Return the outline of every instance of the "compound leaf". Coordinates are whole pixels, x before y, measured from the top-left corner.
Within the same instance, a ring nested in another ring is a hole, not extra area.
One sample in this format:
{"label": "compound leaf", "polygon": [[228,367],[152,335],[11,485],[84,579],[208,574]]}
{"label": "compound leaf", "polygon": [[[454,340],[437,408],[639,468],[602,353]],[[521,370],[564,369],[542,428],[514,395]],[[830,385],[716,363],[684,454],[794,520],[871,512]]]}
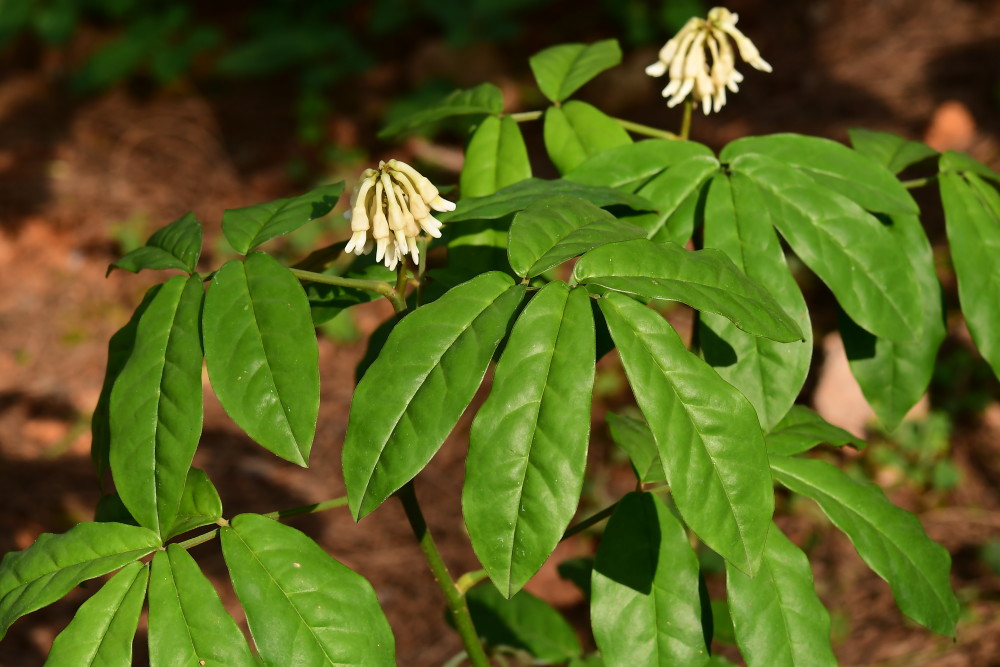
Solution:
{"label": "compound leaf", "polygon": [[683,526],[657,496],[651,493],[629,493],[619,503],[609,520],[595,558],[592,580],[591,614],[595,639],[605,661],[611,665],[706,665],[709,659],[702,627],[702,613],[699,592],[699,564]]}
{"label": "compound leaf", "polygon": [[306,466],[315,430],[319,403],[318,349],[307,298],[297,279],[274,259],[263,253],[253,253],[243,262],[236,260],[226,263],[216,274],[206,296],[203,323],[206,362],[213,389],[226,412],[254,440],[280,457],[302,466]]}
{"label": "compound leaf", "polygon": [[452,289],[439,299],[412,312],[395,327],[378,356],[361,379],[354,394],[343,451],[343,469],[351,510],[357,520],[366,515],[418,473],[437,451],[473,397],[524,293],[524,286],[514,286],[511,277],[498,272],[488,272]]}
{"label": "compound leaf", "polygon": [[919,142],[907,140],[895,134],[859,128],[851,128],[848,132],[852,146],[858,152],[870,158],[880,164],[892,173],[897,174],[916,163],[938,155],[937,151]]}
{"label": "compound leaf", "polygon": [[686,523],[710,547],[742,571],[753,574],[757,568],[773,510],[773,494],[763,439],[755,412],[748,400],[699,358],[688,351],[675,331],[658,313],[621,294],[610,293],[599,302],[638,403],[655,438],[661,462],[677,506]]}
{"label": "compound leaf", "polygon": [[553,103],[561,102],[594,77],[605,70],[620,64],[622,56],[617,40],[611,39],[588,44],[566,44],[550,47],[532,56],[528,61],[541,91]]}
{"label": "compound leaf", "polygon": [[664,171],[693,156],[715,157],[708,147],[696,142],[679,140],[649,139],[614,147],[591,156],[564,175],[566,180],[587,185],[611,187],[628,192],[635,192]]}
{"label": "compound leaf", "polygon": [[110,423],[111,431],[110,466],[121,500],[140,524],[165,536],[176,514],[189,468],[200,437],[202,424],[202,351],[199,324],[204,289],[200,278],[176,276],[165,283],[148,305],[137,324],[133,351],[114,384],[110,398]]}
{"label": "compound leaf", "polygon": [[563,282],[552,282],[541,289],[531,300],[516,321],[495,373],[492,391],[472,423],[462,500],[464,516],[475,552],[501,594],[509,598],[530,579],[552,553],[576,511],[582,487],[590,429],[590,406],[594,378],[595,330],[587,292],[582,289],[569,290]]}
{"label": "compound leaf", "polygon": [[245,611],[251,634],[265,664],[280,665],[392,666],[396,664],[393,635],[372,587],[365,579],[334,559],[304,533],[259,515],[243,514],[234,518],[230,525],[220,530],[223,553],[237,595]]}

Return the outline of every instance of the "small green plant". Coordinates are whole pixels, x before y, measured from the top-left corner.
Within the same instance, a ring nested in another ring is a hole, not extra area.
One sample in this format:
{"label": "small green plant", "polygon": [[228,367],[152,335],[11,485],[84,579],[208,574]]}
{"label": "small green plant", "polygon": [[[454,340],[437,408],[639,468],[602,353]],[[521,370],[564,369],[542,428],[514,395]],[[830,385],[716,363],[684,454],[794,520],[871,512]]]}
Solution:
{"label": "small green plant", "polygon": [[[593,77],[621,62],[616,41],[553,46],[530,59],[539,88],[553,104],[539,112],[505,113],[499,89],[489,84],[458,92],[385,128],[386,137],[457,114],[475,118],[455,205],[411,166],[392,160],[364,173],[350,200],[351,241],[319,249],[289,269],[258,247],[332,211],[344,184],[224,213],[221,229],[239,257],[206,274],[197,272],[203,228],[189,213],[113,264],[124,270],[175,269],[182,273],[149,290],[130,321],[110,341],[106,381],[93,421],[93,458],[101,477],[109,469],[116,490],[102,498],[96,519],[7,555],[0,566],[0,623],[5,631],[18,617],[56,601],[81,582],[116,571],[54,641],[51,665],[128,664],[140,611],[147,606],[151,664],[394,665],[394,639],[371,585],[280,519],[345,506],[359,521],[393,498],[401,502],[466,650],[453,661],[623,666],[727,664],[711,652],[713,627],[753,665],[835,664],[828,613],[815,592],[808,558],[773,522],[775,484],[814,500],[891,589],[902,613],[934,632],[954,636],[960,608],[949,583],[949,553],[928,538],[917,518],[892,504],[879,488],[805,454],[818,445],[865,446],[796,402],[811,364],[813,326],[778,237],[828,286],[844,312],[842,330],[854,373],[885,427],[893,429],[928,387],[944,332],[940,287],[910,188],[939,184],[964,314],[983,357],[1000,370],[1000,285],[993,265],[1000,249],[1000,175],[959,153],[942,154],[887,133],[852,131],[852,147],[795,133],[742,138],[715,152],[686,138],[695,101],[717,112],[739,81],[731,38],[747,61],[763,63],[726,10],[713,10],[708,20],[691,20],[651,69],[673,78],[668,95],[687,110],[678,135],[612,117],[571,96]],[[372,335],[353,398],[342,461],[348,497],[266,514],[227,514],[210,479],[190,465],[201,435],[203,362],[220,403],[248,436],[284,460],[307,466],[320,402],[315,327],[360,303],[386,297],[397,313]],[[490,394],[472,421],[461,511],[482,570],[451,576],[423,519],[413,483],[467,409],[493,360],[497,365]],[[639,410],[606,418],[611,434],[635,467],[636,489],[605,509],[573,523],[585,478],[596,360],[616,349]],[[586,589],[598,653],[585,656],[576,632],[556,610],[522,590],[563,539],[607,519],[594,560],[563,563],[562,573]],[[187,549],[218,539],[253,638],[252,650]],[[519,123],[543,121],[545,148],[561,179],[534,179]],[[698,311],[690,348],[650,303],[681,302]],[[727,600],[708,600],[703,579],[711,562],[726,573]],[[928,175],[902,183],[894,175],[919,162]],[[345,269],[345,250],[359,255]]]}

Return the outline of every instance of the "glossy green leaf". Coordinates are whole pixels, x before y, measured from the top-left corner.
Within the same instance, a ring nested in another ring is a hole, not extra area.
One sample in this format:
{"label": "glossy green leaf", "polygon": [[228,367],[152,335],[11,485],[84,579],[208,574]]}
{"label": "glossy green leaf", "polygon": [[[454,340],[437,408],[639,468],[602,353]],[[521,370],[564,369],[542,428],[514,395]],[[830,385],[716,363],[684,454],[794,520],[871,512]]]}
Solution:
{"label": "glossy green leaf", "polygon": [[643,421],[608,411],[605,416],[612,438],[627,454],[641,483],[661,481],[666,479],[660,461],[655,439],[648,425]]}
{"label": "glossy green leaf", "polygon": [[744,273],[763,287],[792,318],[806,340],[781,343],[757,336],[748,336],[723,317],[703,312],[699,314],[698,335],[703,357],[722,377],[741,391],[754,406],[763,429],[768,430],[786,414],[796,399],[807,378],[813,347],[813,333],[806,302],[789,270],[779,241],[773,229],[769,210],[758,189],[750,180],[738,173],[730,177],[719,173],[711,183],[706,202],[703,242],[705,247],[720,249]]}
{"label": "glossy green leaf", "polygon": [[719,163],[714,156],[695,155],[654,177],[639,189],[637,193],[652,203],[655,212],[631,217],[629,221],[647,231],[647,237],[657,242],[671,242],[683,245],[691,238],[698,218],[698,211],[704,185],[719,168]]}
{"label": "glossy green leaf", "polygon": [[821,185],[841,194],[867,210],[892,214],[919,215],[919,209],[907,190],[885,167],[874,160],[837,142],[822,138],[788,133],[756,137],[744,137],[728,144],[720,154],[720,160],[731,161],[740,155],[760,154],[796,168]]}
{"label": "glossy green leaf", "polygon": [[897,135],[890,133],[859,128],[851,128],[848,132],[852,146],[858,152],[874,160],[892,173],[897,174],[907,168],[919,162],[938,155],[937,151],[920,142],[907,140]]}
{"label": "glossy green leaf", "polygon": [[638,210],[651,210],[651,204],[639,196],[606,187],[584,185],[563,180],[548,180],[529,178],[484,197],[464,198],[459,201],[455,211],[437,216],[442,221],[452,223],[474,220],[487,220],[500,218],[522,210],[538,200],[561,195],[579,198],[601,207],[616,205],[623,205]]}
{"label": "glossy green leaf", "polygon": [[470,89],[454,91],[436,103],[396,121],[387,126],[377,134],[380,139],[388,138],[404,132],[408,132],[428,124],[450,117],[466,115],[494,115],[503,112],[503,100],[501,90],[491,83],[484,83]]}
{"label": "glossy green leaf", "polygon": [[488,582],[472,588],[465,596],[478,635],[492,648],[504,647],[528,652],[543,664],[561,664],[582,654],[582,648],[573,628],[560,614],[547,603],[525,591],[519,592],[510,599],[506,599]]}
{"label": "glossy green leaf", "polygon": [[292,232],[308,222],[327,215],[336,204],[344,188],[344,182],[321,186],[299,196],[271,201],[237,209],[228,209],[223,213],[222,228],[227,240],[236,251],[242,254],[247,254],[264,242]]}
{"label": "glossy green leaf", "polygon": [[730,613],[739,648],[749,667],[789,667],[836,666],[838,662],[832,651],[830,637],[830,616],[814,589],[812,572],[807,556],[787,538],[776,525],[772,525],[768,534],[761,566],[756,577],[751,578],[727,565],[727,590]]}
{"label": "glossy green leaf", "polygon": [[894,430],[912,407],[917,403],[927,390],[933,375],[938,350],[946,335],[946,330],[942,308],[942,290],[936,274],[933,250],[924,232],[919,219],[914,216],[892,216],[892,224],[889,228],[898,246],[903,249],[915,270],[916,280],[910,289],[919,293],[923,315],[923,335],[907,343],[897,343],[885,338],[877,338],[857,325],[841,312],[840,330],[852,373],[859,384],[867,400],[888,431]]}
{"label": "glossy green leaf", "polygon": [[152,562],[149,585],[149,651],[151,667],[169,667],[175,665],[213,665],[238,667],[255,665],[254,659],[244,636],[231,616],[226,612],[215,589],[186,550],[175,544],[170,544],[165,551],[157,552]]}
{"label": "glossy green leaf", "polygon": [[997,270],[997,262],[1000,257],[1000,196],[993,187],[971,172],[962,175],[944,171],[939,177],[942,201],[945,213],[947,234],[958,283],[959,298],[968,328],[979,350],[992,367],[996,376],[1000,376],[1000,274]]}
{"label": "glossy green leaf", "polygon": [[866,445],[864,441],[848,432],[829,423],[817,413],[802,405],[794,405],[765,437],[765,443],[769,454],[789,456],[804,452],[822,443],[838,447],[850,445],[863,450]]}
{"label": "glossy green leaf", "polygon": [[196,468],[190,468],[188,472],[176,517],[168,534],[168,538],[199,527],[215,523],[222,517],[222,505],[220,497],[214,485],[203,470]]}
{"label": "glossy green leaf", "polygon": [[[318,326],[330,320],[347,308],[381,298],[380,294],[373,291],[315,282],[304,282],[303,286],[309,303],[313,324]],[[341,271],[330,270],[325,272],[347,278],[395,283],[396,273],[388,269],[384,264],[375,261],[375,253],[369,253],[355,258],[346,269]]]}
{"label": "glossy green leaf", "polygon": [[569,259],[580,255],[600,245],[644,237],[643,231],[627,223],[619,221],[608,212],[581,199],[565,196],[558,196],[536,201],[515,215],[509,231],[508,253],[510,265],[518,275],[533,277]]}
{"label": "glossy green leaf", "polygon": [[59,600],[81,582],[113,571],[154,551],[161,543],[158,535],[145,528],[114,523],[81,523],[62,534],[43,534],[26,550],[7,553],[0,564],[0,639],[14,621],[22,616]]}
{"label": "glossy green leaf", "polygon": [[590,409],[595,370],[595,342],[594,325],[587,292],[582,289],[569,290],[563,282],[553,282],[540,289],[518,317],[496,370],[491,393],[472,422],[462,499],[464,517],[476,555],[501,593],[509,599],[532,577],[555,549],[576,511],[582,487],[590,430]]}
{"label": "glossy green leaf", "polygon": [[686,348],[674,329],[656,312],[624,296],[612,292],[599,301],[618,350],[633,392],[657,443],[660,458],[674,500],[685,521],[706,544],[742,571],[755,573],[773,511],[774,498],[765,449],[756,414],[747,399]]}
{"label": "glossy green leaf", "polygon": [[369,513],[421,470],[440,447],[479,387],[496,347],[504,336],[524,293],[524,286],[514,286],[510,276],[491,271],[454,288],[437,300],[412,312],[394,328],[380,353],[360,381],[353,398],[343,450],[343,471],[352,513],[357,520]]}
{"label": "glossy green leaf", "polygon": [[393,635],[372,587],[364,578],[335,560],[310,538],[297,530],[256,514],[243,514],[234,518],[229,526],[220,530],[223,554],[237,595],[245,611],[251,634],[265,664],[277,667],[286,665],[395,666]]}
{"label": "glossy green leaf", "polygon": [[649,139],[623,145],[594,154],[564,175],[566,180],[587,185],[611,187],[628,192],[635,192],[653,178],[688,158],[696,156],[713,157],[713,153],[708,147],[696,142],[679,140]]}
{"label": "glossy green leaf", "polygon": [[592,579],[591,613],[594,636],[605,662],[612,666],[643,666],[705,665],[708,659],[701,619],[701,605],[698,589],[699,564],[683,526],[654,493],[630,493],[620,501],[609,521],[596,554]]}
{"label": "glossy green leaf", "polygon": [[900,343],[920,337],[923,317],[919,294],[908,287],[915,283],[915,273],[905,252],[897,245],[895,237],[881,222],[848,199],[822,187],[794,168],[762,155],[745,154],[732,161],[730,171],[745,175],[758,185],[771,211],[771,220],[799,257],[824,281],[853,320],[872,333]]}
{"label": "glossy green leaf", "polygon": [[254,440],[280,457],[302,466],[306,465],[315,431],[319,402],[318,348],[305,292],[293,275],[269,255],[254,252],[243,261],[230,261],[216,273],[205,300],[203,327],[206,362],[213,389],[226,412]]}
{"label": "glossy green leaf", "polygon": [[580,165],[589,157],[610,149],[632,143],[631,137],[619,123],[591,105],[573,99],[560,107],[550,107],[545,111],[543,134],[547,152],[553,163],[561,173],[565,173]]}
{"label": "glossy green leaf", "polygon": [[202,423],[202,351],[199,324],[204,289],[200,278],[176,276],[167,282],[152,300],[138,322],[133,352],[115,382],[110,399],[110,418],[111,434],[110,465],[116,488],[124,504],[140,524],[165,536],[176,514],[189,468],[200,438]]}
{"label": "glossy green leaf", "polygon": [[688,251],[676,245],[640,239],[601,246],[585,254],[575,266],[573,276],[579,282],[648,298],[683,302],[696,309],[724,315],[743,331],[781,341],[801,340],[802,335],[796,323],[762,287],[742,274],[726,255],[715,249]]}
{"label": "glossy green leaf", "polygon": [[972,158],[968,154],[952,151],[947,151],[942,153],[939,162],[939,168],[941,172],[953,172],[972,173],[995,182],[1000,183],[1000,173],[994,170]]}
{"label": "glossy green leaf", "polygon": [[130,667],[132,663],[132,646],[145,596],[149,569],[136,561],[125,566],[98,591],[80,606],[69,625],[55,638],[45,664],[52,667],[89,667],[94,665]]}
{"label": "glossy green leaf", "polygon": [[622,55],[617,40],[610,39],[588,44],[566,44],[550,47],[532,56],[529,60],[530,66],[540,89],[547,98],[554,103],[562,102],[582,86],[603,71],[621,63]]}
{"label": "glossy green leaf", "polygon": [[875,484],[857,482],[835,467],[822,461],[778,456],[771,456],[771,466],[775,479],[790,490],[812,498],[836,526],[848,536],[862,558],[873,571],[888,582],[901,611],[915,621],[941,634],[953,636],[960,609],[950,585],[951,560],[948,551],[928,538],[918,518],[892,504]]}
{"label": "glossy green leaf", "polygon": [[501,118],[490,116],[482,121],[473,134],[466,151],[465,161],[460,178],[460,189],[463,197],[478,197],[492,194],[500,189],[531,177],[531,168],[526,146],[517,122],[509,116]]}
{"label": "glossy green leaf", "polygon": [[133,250],[109,266],[108,273],[115,267],[136,273],[144,269],[179,269],[190,273],[194,272],[201,252],[202,242],[202,226],[191,212],[163,227],[150,236],[145,245]]}
{"label": "glossy green leaf", "polygon": [[132,353],[139,321],[151,302],[162,288],[162,284],[157,284],[149,289],[127,323],[110,338],[108,346],[108,359],[101,391],[91,419],[91,457],[97,469],[99,483],[103,484],[102,478],[109,465],[111,441],[110,409],[111,393],[117,379]]}

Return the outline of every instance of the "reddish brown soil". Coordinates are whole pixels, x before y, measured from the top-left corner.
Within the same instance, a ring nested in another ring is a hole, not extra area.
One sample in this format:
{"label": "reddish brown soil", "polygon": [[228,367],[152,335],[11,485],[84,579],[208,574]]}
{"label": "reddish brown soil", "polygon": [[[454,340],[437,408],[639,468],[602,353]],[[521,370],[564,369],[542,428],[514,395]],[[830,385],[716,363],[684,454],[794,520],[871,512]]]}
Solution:
{"label": "reddish brown soil", "polygon": [[[158,275],[103,274],[120,252],[117,227],[128,221],[140,236],[192,209],[207,226],[205,269],[218,265],[217,242],[221,210],[295,192],[284,168],[299,152],[284,96],[244,88],[203,93],[188,83],[138,97],[121,88],[85,101],[70,99],[58,86],[59,59],[45,58],[29,67],[0,63],[0,483],[0,552],[25,548],[42,532],[59,532],[90,518],[99,493],[89,460],[89,419],[100,389],[108,340]],[[804,3],[747,1],[731,5],[776,71],[770,76],[754,73],[719,117],[695,118],[694,138],[716,146],[744,134],[794,130],[844,140],[850,126],[884,129],[970,153],[1000,168],[1000,2],[993,0],[847,0]],[[1000,664],[1000,582],[976,555],[981,544],[1000,537],[1000,409],[995,381],[984,389],[994,402],[984,413],[959,415],[951,448],[964,480],[956,492],[929,495],[899,485],[890,489],[893,499],[920,515],[930,535],[947,546],[955,559],[953,581],[966,608],[956,641],[932,635],[901,617],[885,584],[863,566],[848,542],[803,504],[785,508],[779,522],[799,544],[809,546],[819,592],[834,614],[836,649],[842,664],[980,666]],[[227,515],[307,504],[344,494],[338,460],[357,362],[364,346],[320,340],[323,402],[310,470],[282,463],[240,434],[208,391],[204,440],[194,463],[208,471],[222,493]],[[393,500],[356,526],[343,509],[291,521],[373,582],[395,632],[400,665],[439,666],[460,649],[443,620],[443,606],[398,505]],[[330,137],[365,150],[371,163],[384,155],[421,156],[447,170],[458,154],[452,147],[411,140],[402,150],[370,139],[393,92],[435,74],[449,75],[465,86],[487,78],[502,83],[512,111],[538,104],[525,79],[524,56],[551,43],[613,36],[570,20],[555,37],[545,24],[527,28],[523,43],[479,46],[456,55],[429,37],[405,64],[384,64],[352,88],[354,113],[341,112],[330,120]],[[417,490],[453,573],[477,568],[459,514],[467,417],[417,481]],[[659,126],[674,127],[680,116],[664,108],[641,68],[653,59],[653,49],[627,53],[624,70],[595,82],[584,94],[613,113]],[[52,640],[87,594],[79,589],[67,599],[18,621],[0,646],[0,666],[40,665]],[[612,501],[629,489],[628,475],[610,452],[605,429],[596,426],[591,459],[595,475],[582,515]],[[578,618],[584,616],[579,593],[558,579],[550,562],[529,588]],[[194,549],[234,613],[239,615],[215,542]],[[382,304],[358,309],[358,328],[369,332],[389,314]],[[560,546],[559,558],[588,554],[594,541],[587,535]],[[328,165],[330,178],[349,177],[361,164]],[[613,391],[598,398],[598,413],[626,399]],[[831,327],[835,316],[828,307],[817,326]],[[538,147],[541,131],[527,127],[529,141]],[[968,345],[959,333],[947,345]]]}

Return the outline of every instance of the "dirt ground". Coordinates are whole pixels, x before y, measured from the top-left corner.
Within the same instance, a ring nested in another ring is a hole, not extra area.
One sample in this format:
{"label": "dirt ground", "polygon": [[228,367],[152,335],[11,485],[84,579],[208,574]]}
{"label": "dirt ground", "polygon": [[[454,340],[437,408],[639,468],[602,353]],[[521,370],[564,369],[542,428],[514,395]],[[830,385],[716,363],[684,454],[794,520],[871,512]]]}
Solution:
{"label": "dirt ground", "polygon": [[[60,532],[91,517],[99,492],[89,458],[89,419],[100,391],[108,340],[159,274],[104,273],[126,242],[193,210],[207,228],[203,268],[217,267],[221,211],[298,191],[287,166],[304,157],[315,166],[317,157],[298,147],[283,83],[204,89],[189,81],[142,95],[124,86],[88,99],[71,98],[59,85],[60,59],[44,57],[30,62],[0,62],[0,553],[25,548],[42,532]],[[889,130],[946,149],[963,150],[1000,169],[1000,2],[993,0],[845,0],[802,3],[749,0],[730,4],[775,70],[771,76],[753,73],[719,116],[695,118],[693,137],[715,147],[742,135],[794,130],[845,141],[847,127]],[[930,536],[946,545],[954,559],[953,582],[965,609],[956,640],[933,635],[900,616],[887,586],[863,565],[848,541],[803,503],[779,502],[779,524],[810,553],[819,593],[832,611],[836,652],[843,665],[978,667],[1000,664],[1000,580],[978,555],[981,546],[1000,537],[1000,391],[994,379],[951,388],[985,395],[984,408],[955,412],[951,451],[963,482],[952,492],[925,492],[881,476],[895,502],[919,514]],[[461,156],[454,146],[413,139],[396,146],[374,140],[383,109],[394,94],[436,74],[469,86],[487,78],[502,85],[510,111],[531,109],[524,59],[534,51],[560,41],[584,41],[615,36],[569,22],[554,36],[545,23],[533,23],[514,44],[476,46],[456,54],[429,35],[406,60],[378,67],[350,88],[354,99],[330,117],[329,138],[368,158],[325,165],[327,179],[350,178],[368,163],[393,156],[435,162],[444,180],[456,181]],[[206,470],[221,492],[227,516],[301,505],[344,495],[339,461],[356,366],[365,344],[321,338],[322,407],[309,470],[283,463],[241,435],[207,390],[204,436],[194,464]],[[395,633],[399,665],[440,666],[460,648],[444,621],[443,605],[398,504],[391,501],[357,526],[343,509],[290,521],[374,584]],[[461,521],[459,504],[468,416],[415,483],[452,574],[478,569]],[[611,113],[669,129],[679,124],[679,114],[661,105],[655,84],[641,72],[656,50],[626,51],[623,71],[602,77],[582,92]],[[0,667],[40,665],[52,640],[88,593],[78,589],[66,599],[17,622],[0,645]],[[590,462],[595,473],[580,510],[585,516],[629,491],[629,477],[596,418]],[[593,553],[593,535],[567,541],[528,588],[578,619],[585,614],[581,594],[555,574],[555,561]],[[235,615],[239,613],[215,542],[193,549]],[[604,361],[595,417],[626,400],[614,359]],[[384,303],[357,309],[356,329],[368,333],[390,314]],[[967,335],[955,321],[945,351],[968,349]],[[834,328],[835,312],[816,317],[819,335]],[[530,147],[540,149],[541,127],[525,127]],[[927,218],[932,238],[941,243],[940,220]],[[931,408],[955,398],[931,393]],[[538,162],[538,175],[552,175],[551,166]],[[945,275],[950,306],[958,303]]]}

